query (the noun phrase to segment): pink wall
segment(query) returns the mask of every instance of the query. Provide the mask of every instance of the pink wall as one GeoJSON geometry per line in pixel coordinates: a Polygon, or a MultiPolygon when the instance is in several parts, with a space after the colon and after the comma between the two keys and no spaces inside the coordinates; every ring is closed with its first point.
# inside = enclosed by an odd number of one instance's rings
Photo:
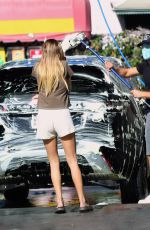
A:
{"type": "Polygon", "coordinates": [[[0,7],[1,11],[0,18],[0,41],[9,42],[14,42],[18,40],[25,41],[44,40],[46,36],[46,38],[51,38],[62,39],[68,33],[81,32],[85,32],[88,37],[91,33],[91,9],[90,5],[89,0],[38,0],[0,0],[0,7]],[[42,19],[49,19],[47,28],[46,26],[46,31],[42,31],[41,33],[40,28],[44,28],[45,24],[42,26],[42,19]],[[51,19],[55,21],[56,18],[57,22],[56,27],[52,20],[53,26],[50,26],[51,19]],[[35,30],[34,25],[37,27],[36,19],[37,21],[38,19],[39,31],[36,27],[36,33],[35,30]],[[26,31],[23,30],[24,26],[26,26],[26,31]],[[23,23],[24,25],[21,26],[20,27],[20,23],[23,23]],[[70,25],[70,19],[73,22],[70,25]],[[56,32],[52,30],[56,28],[56,32]],[[29,26],[29,32],[27,31],[29,26]],[[13,25],[13,30],[11,29],[13,25]],[[33,34],[33,36],[28,36],[33,34]],[[12,31],[11,33],[8,31],[12,31]]]}

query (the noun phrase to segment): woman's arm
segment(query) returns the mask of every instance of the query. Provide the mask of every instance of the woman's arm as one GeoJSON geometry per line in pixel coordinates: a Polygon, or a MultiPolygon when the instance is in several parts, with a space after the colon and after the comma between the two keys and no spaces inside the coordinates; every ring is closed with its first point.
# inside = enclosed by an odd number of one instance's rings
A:
{"type": "Polygon", "coordinates": [[[66,79],[65,79],[68,86],[69,91],[71,91],[72,87],[71,80],[71,78],[74,73],[71,67],[66,63],[66,67],[67,71],[66,79]]]}
{"type": "Polygon", "coordinates": [[[71,82],[71,78],[70,77],[66,79],[66,81],[69,91],[71,91],[72,87],[71,82]]]}

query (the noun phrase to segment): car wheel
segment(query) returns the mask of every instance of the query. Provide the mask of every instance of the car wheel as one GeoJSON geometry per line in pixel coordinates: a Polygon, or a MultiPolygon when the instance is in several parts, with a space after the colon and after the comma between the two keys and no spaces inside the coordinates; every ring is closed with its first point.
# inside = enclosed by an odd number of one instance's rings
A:
{"type": "Polygon", "coordinates": [[[22,202],[26,200],[28,196],[29,192],[29,188],[26,184],[25,186],[22,186],[8,190],[7,189],[4,193],[4,196],[6,200],[6,201],[11,202],[22,202]]]}
{"type": "Polygon", "coordinates": [[[148,195],[148,191],[147,174],[147,162],[146,157],[143,157],[143,159],[139,166],[135,171],[129,180],[125,180],[120,182],[121,195],[121,199],[122,203],[126,204],[127,203],[139,203],[137,202],[141,199],[143,199],[148,195]]]}

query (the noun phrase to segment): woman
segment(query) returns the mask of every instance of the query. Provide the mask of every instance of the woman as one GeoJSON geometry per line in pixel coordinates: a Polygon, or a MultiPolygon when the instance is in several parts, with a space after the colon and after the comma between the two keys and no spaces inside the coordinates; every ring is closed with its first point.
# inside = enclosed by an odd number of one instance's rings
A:
{"type": "Polygon", "coordinates": [[[42,139],[47,152],[50,164],[51,176],[52,182],[56,193],[56,197],[57,205],[56,213],[65,213],[64,203],[62,195],[61,179],[60,168],[60,164],[57,147],[57,136],[60,138],[66,155],[66,159],[71,171],[72,178],[76,188],[79,199],[80,205],[80,212],[84,212],[91,211],[92,207],[86,203],[85,196],[83,190],[83,185],[81,173],[77,161],[76,153],[75,132],[75,128],[68,108],[70,104],[69,97],[69,91],[71,87],[71,76],[73,73],[71,69],[67,64],[61,45],[55,39],[50,39],[45,42],[42,47],[42,55],[41,59],[35,66],[33,70],[33,76],[37,77],[39,95],[38,96],[38,106],[37,129],[37,137],[42,139]]]}

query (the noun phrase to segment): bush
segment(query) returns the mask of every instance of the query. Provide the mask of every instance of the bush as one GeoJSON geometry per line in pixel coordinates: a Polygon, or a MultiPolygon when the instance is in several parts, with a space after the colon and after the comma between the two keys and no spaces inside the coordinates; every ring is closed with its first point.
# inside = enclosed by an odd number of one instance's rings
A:
{"type": "MultiPolygon", "coordinates": [[[[142,39],[144,34],[146,33],[150,33],[150,32],[143,29],[139,29],[137,30],[132,31],[130,30],[126,30],[117,35],[114,36],[116,41],[122,52],[131,66],[136,66],[142,60],[141,51],[141,47],[137,47],[137,45],[142,39]]],[[[124,59],[122,57],[113,41],[112,37],[109,35],[99,35],[91,37],[91,47],[101,55],[106,56],[112,56],[121,59],[124,63],[124,59]]],[[[86,50],[85,51],[77,49],[75,49],[72,53],[72,55],[82,54],[87,55],[93,55],[90,51],[86,50]]]]}

